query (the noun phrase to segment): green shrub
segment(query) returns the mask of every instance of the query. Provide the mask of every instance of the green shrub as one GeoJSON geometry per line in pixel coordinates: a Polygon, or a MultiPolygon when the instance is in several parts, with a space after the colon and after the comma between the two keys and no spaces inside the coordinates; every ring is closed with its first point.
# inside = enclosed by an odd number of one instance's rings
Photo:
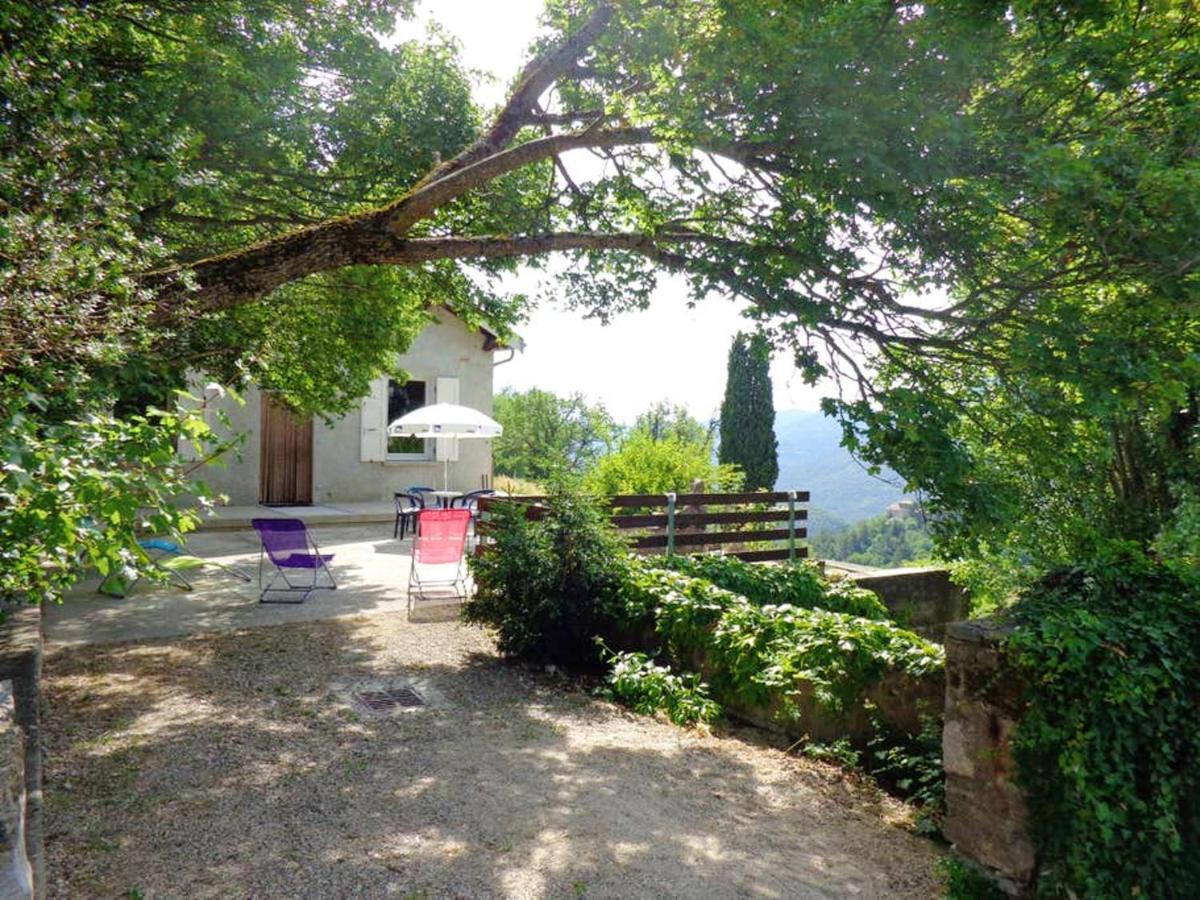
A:
{"type": "Polygon", "coordinates": [[[824,609],[881,621],[889,620],[888,610],[873,592],[860,588],[847,581],[830,582],[825,580],[814,563],[800,562],[786,566],[758,565],[746,562],[732,556],[705,555],[689,557],[683,556],[657,557],[653,564],[697,578],[701,578],[744,597],[757,606],[788,604],[808,609],[824,609]]]}
{"type": "Polygon", "coordinates": [[[594,468],[585,475],[584,482],[587,488],[599,496],[611,496],[619,494],[653,494],[689,491],[696,480],[702,481],[709,490],[738,490],[743,484],[742,472],[736,466],[720,465],[713,461],[711,448],[705,444],[689,442],[674,436],[658,440],[648,433],[638,432],[625,440],[619,449],[600,458],[594,468]]]}
{"type": "Polygon", "coordinates": [[[659,711],[664,712],[674,724],[684,725],[713,721],[721,715],[721,708],[709,695],[708,686],[701,681],[700,676],[692,673],[674,674],[669,667],[655,664],[647,654],[638,652],[618,652],[608,658],[611,668],[600,694],[643,714],[652,715],[659,711]]]}
{"type": "Polygon", "coordinates": [[[469,561],[476,588],[473,596],[463,607],[464,620],[493,628],[500,651],[509,656],[585,667],[600,662],[594,638],[610,636],[621,627],[624,608],[621,589],[627,570],[625,545],[591,498],[558,488],[551,491],[542,520],[527,521],[525,506],[515,503],[497,504],[490,514],[490,546],[469,561]]]}
{"type": "Polygon", "coordinates": [[[919,677],[940,670],[945,664],[941,649],[892,624],[820,609],[805,609],[789,604],[757,606],[746,598],[701,579],[632,561],[632,575],[625,593],[631,618],[652,613],[659,634],[667,639],[674,659],[685,660],[704,652],[716,672],[711,681],[718,700],[727,695],[752,705],[766,704],[773,696],[782,701],[784,716],[799,717],[793,700],[809,691],[815,700],[833,711],[846,711],[863,703],[866,690],[887,672],[897,670],[919,677]]]}
{"type": "Polygon", "coordinates": [[[861,751],[855,749],[847,738],[840,738],[831,743],[815,742],[811,741],[803,743],[800,749],[801,754],[807,758],[838,765],[844,768],[853,770],[861,767],[862,755],[861,751]]]}
{"type": "Polygon", "coordinates": [[[916,823],[918,832],[929,834],[939,834],[945,809],[945,772],[942,759],[942,717],[938,715],[923,716],[923,727],[918,735],[898,735],[879,722],[875,723],[876,733],[869,742],[865,767],[876,781],[893,793],[920,807],[916,823]]]}
{"type": "Polygon", "coordinates": [[[1043,890],[1085,896],[1193,897],[1200,882],[1200,705],[1196,693],[1200,680],[1200,587],[1191,575],[1125,550],[1082,567],[1050,574],[1024,595],[1013,611],[1018,627],[1007,643],[1011,658],[1026,679],[1028,706],[1015,733],[1014,746],[1020,781],[1028,794],[1035,840],[1043,863],[1043,890]]]}
{"type": "Polygon", "coordinates": [[[997,885],[974,866],[956,857],[948,856],[938,861],[937,868],[943,888],[943,896],[949,900],[1007,900],[1008,896],[997,885]]]}

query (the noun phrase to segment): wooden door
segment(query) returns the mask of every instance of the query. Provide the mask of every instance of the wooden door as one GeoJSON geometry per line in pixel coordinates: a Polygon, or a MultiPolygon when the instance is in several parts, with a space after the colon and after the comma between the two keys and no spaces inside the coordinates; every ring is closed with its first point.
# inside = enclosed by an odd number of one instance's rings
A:
{"type": "Polygon", "coordinates": [[[284,407],[274,402],[269,394],[263,392],[261,406],[261,434],[259,500],[262,504],[283,505],[309,505],[312,501],[312,448],[313,426],[312,419],[298,420],[284,407]]]}

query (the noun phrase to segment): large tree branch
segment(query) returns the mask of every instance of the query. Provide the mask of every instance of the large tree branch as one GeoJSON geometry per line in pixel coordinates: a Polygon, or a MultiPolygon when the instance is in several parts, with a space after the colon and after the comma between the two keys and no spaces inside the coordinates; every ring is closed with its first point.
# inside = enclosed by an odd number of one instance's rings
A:
{"type": "Polygon", "coordinates": [[[568,251],[620,251],[635,252],[656,260],[661,256],[661,244],[700,243],[704,238],[693,234],[668,233],[662,234],[628,233],[558,232],[540,235],[418,238],[398,242],[394,262],[410,264],[441,259],[483,259],[521,257],[568,251]]]}
{"type": "Polygon", "coordinates": [[[590,130],[536,139],[491,156],[414,191],[389,206],[356,215],[335,219],[267,240],[235,252],[195,262],[187,268],[196,289],[186,296],[181,291],[165,289],[179,271],[150,274],[149,285],[164,287],[164,301],[154,319],[161,324],[171,318],[187,299],[190,312],[219,310],[257,298],[296,278],[348,265],[375,264],[389,261],[380,257],[391,252],[405,230],[446,203],[509,172],[572,149],[588,147],[603,148],[653,141],[650,131],[641,127],[607,130],[590,130]]]}
{"type": "MultiPolygon", "coordinates": [[[[412,265],[443,259],[518,257],[573,250],[627,250],[656,259],[658,242],[698,242],[704,239],[696,234],[665,234],[562,232],[543,235],[405,238],[396,236],[367,219],[347,218],[291,233],[280,239],[263,242],[241,251],[200,261],[191,267],[191,275],[199,284],[199,290],[190,294],[169,288],[178,272],[155,273],[166,294],[187,302],[184,308],[190,314],[223,310],[266,295],[277,287],[304,277],[353,265],[412,265]]],[[[163,323],[182,312],[169,303],[160,307],[154,318],[163,323]]]]}
{"type": "Polygon", "coordinates": [[[586,130],[531,140],[494,154],[416,189],[382,211],[388,230],[399,235],[444,204],[500,176],[536,162],[553,157],[572,149],[595,148],[601,149],[654,141],[651,129],[631,127],[607,130],[586,130]]]}
{"type": "Polygon", "coordinates": [[[471,165],[498,152],[508,145],[526,122],[538,99],[562,75],[573,69],[577,60],[606,28],[615,11],[608,2],[600,4],[580,28],[564,41],[530,62],[522,73],[514,90],[486,133],[455,157],[434,169],[417,185],[418,189],[471,165]]]}

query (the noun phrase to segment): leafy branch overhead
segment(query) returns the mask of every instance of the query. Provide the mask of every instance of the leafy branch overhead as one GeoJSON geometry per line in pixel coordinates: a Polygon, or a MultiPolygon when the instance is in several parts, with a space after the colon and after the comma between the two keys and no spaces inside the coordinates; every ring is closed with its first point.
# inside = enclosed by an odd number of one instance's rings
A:
{"type": "Polygon", "coordinates": [[[506,294],[498,275],[566,255],[553,287],[571,304],[600,320],[645,304],[662,273],[674,273],[695,301],[712,294],[748,300],[753,323],[810,381],[832,374],[846,390],[826,408],[844,421],[847,445],[872,465],[888,465],[923,493],[943,550],[955,555],[999,553],[1020,565],[1067,562],[1107,534],[1194,554],[1200,412],[1200,365],[1196,357],[1200,247],[1200,11],[1188,0],[1083,4],[749,0],[549,0],[541,33],[497,110],[480,110],[453,41],[435,30],[421,41],[381,42],[414,8],[409,0],[131,2],[8,4],[0,13],[0,293],[0,414],[10,418],[30,394],[51,398],[46,421],[161,405],[189,370],[223,383],[257,382],[303,413],[344,414],[429,322],[435,305],[504,333],[523,318],[529,298],[506,294]]]}
{"type": "MultiPolygon", "coordinates": [[[[154,321],[172,325],[255,301],[298,279],[362,265],[425,267],[446,260],[477,266],[564,251],[586,254],[589,278],[572,283],[585,307],[641,302],[659,269],[685,273],[697,297],[713,290],[748,298],[809,368],[821,368],[813,347],[829,344],[825,365],[867,383],[858,345],[898,362],[912,349],[941,360],[996,358],[1013,339],[1011,324],[1037,312],[1046,293],[1090,294],[1100,304],[1110,292],[1176,289],[1197,270],[1197,208],[1164,209],[1165,198],[1196,179],[1195,155],[1184,135],[1195,114],[1194,12],[1185,4],[1115,4],[1047,12],[958,2],[899,8],[881,3],[557,2],[547,9],[549,28],[498,111],[481,124],[445,55],[420,63],[410,46],[393,55],[362,53],[378,70],[339,73],[343,103],[315,125],[319,150],[298,165],[247,172],[247,192],[295,182],[322,199],[318,209],[283,211],[254,199],[201,213],[168,198],[141,212],[177,223],[210,219],[264,239],[203,258],[191,255],[142,279],[155,292],[154,321]],[[393,173],[382,148],[353,137],[354,124],[379,117],[416,118],[422,104],[444,101],[441,133],[399,132],[393,173]],[[388,73],[413,91],[364,91],[362,82],[388,73]]],[[[190,164],[219,169],[232,163],[205,147],[190,164]]],[[[146,11],[143,18],[171,28],[178,13],[146,11]]]]}

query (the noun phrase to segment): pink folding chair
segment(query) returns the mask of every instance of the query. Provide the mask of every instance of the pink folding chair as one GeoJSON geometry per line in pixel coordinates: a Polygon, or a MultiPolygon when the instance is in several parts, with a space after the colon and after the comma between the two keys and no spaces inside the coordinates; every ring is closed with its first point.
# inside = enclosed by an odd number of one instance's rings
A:
{"type": "Polygon", "coordinates": [[[425,599],[428,587],[436,586],[449,586],[459,600],[466,598],[465,546],[472,513],[469,509],[422,509],[417,514],[408,589],[410,609],[414,599],[425,599]],[[421,576],[421,566],[440,567],[445,571],[454,566],[452,577],[433,578],[421,576]]]}

